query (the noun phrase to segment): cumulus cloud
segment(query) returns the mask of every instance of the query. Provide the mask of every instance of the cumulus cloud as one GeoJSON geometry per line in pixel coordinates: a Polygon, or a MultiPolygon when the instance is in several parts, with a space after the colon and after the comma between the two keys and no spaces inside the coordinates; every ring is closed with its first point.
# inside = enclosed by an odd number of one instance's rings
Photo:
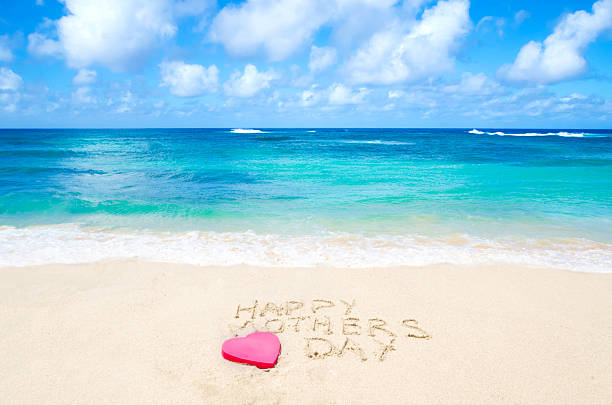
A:
{"type": "Polygon", "coordinates": [[[97,63],[119,71],[125,70],[137,63],[144,53],[157,45],[158,41],[172,37],[177,29],[173,22],[169,3],[164,0],[110,0],[103,2],[93,2],[86,0],[66,0],[66,6],[71,14],[58,20],[58,34],[69,66],[80,68],[97,63]]]}
{"type": "Polygon", "coordinates": [[[310,40],[314,32],[329,19],[333,9],[333,2],[325,0],[249,0],[239,6],[229,5],[222,9],[215,18],[211,26],[210,37],[212,41],[221,43],[229,53],[239,56],[252,55],[263,51],[267,54],[270,60],[276,61],[284,59],[310,40]]]}
{"type": "Polygon", "coordinates": [[[171,94],[181,97],[191,97],[200,95],[206,92],[211,92],[216,90],[218,83],[218,69],[214,64],[207,68],[201,65],[195,64],[187,64],[181,61],[173,61],[171,62],[164,62],[159,65],[161,76],[160,86],[168,86],[171,94]]]}
{"type": "Polygon", "coordinates": [[[439,2],[434,6],[424,11],[420,20],[407,27],[403,23],[397,22],[377,33],[363,46],[356,53],[347,63],[345,68],[350,80],[355,83],[388,84],[415,80],[436,75],[451,68],[454,62],[452,52],[460,39],[469,31],[471,24],[468,11],[470,2],[466,0],[448,0],[439,2]]]}
{"type": "Polygon", "coordinates": [[[0,90],[8,91],[12,91],[12,92],[16,91],[20,89],[23,83],[23,79],[17,74],[9,68],[1,67],[0,70],[0,90]]]}
{"type": "Polygon", "coordinates": [[[278,76],[274,71],[263,72],[259,72],[255,66],[251,64],[247,64],[244,69],[243,73],[237,71],[233,73],[228,81],[224,84],[224,88],[227,95],[238,97],[251,97],[261,90],[270,87],[270,82],[278,78],[278,76]]]}
{"type": "Polygon", "coordinates": [[[393,7],[402,1],[394,0],[336,0],[337,7],[334,13],[331,17],[330,25],[332,28],[330,35],[330,40],[334,42],[337,47],[348,48],[353,48],[367,40],[376,32],[386,26],[397,17],[408,19],[412,19],[421,6],[414,0],[403,0],[403,7],[393,7]],[[412,4],[418,10],[410,10],[409,4],[412,4]]]}
{"type": "Polygon", "coordinates": [[[523,46],[512,65],[504,65],[499,71],[500,76],[512,81],[539,83],[542,84],[558,82],[576,77],[585,72],[587,65],[584,57],[584,53],[589,43],[593,42],[602,32],[612,28],[612,0],[600,0],[593,4],[591,13],[581,10],[564,16],[554,29],[553,33],[542,42],[532,41],[523,46]]]}
{"type": "Polygon", "coordinates": [[[334,22],[334,30],[344,31],[341,36],[352,36],[369,30],[375,15],[385,15],[384,10],[389,10],[400,0],[248,0],[240,5],[230,4],[223,8],[214,19],[211,27],[210,38],[213,42],[221,43],[230,54],[237,56],[249,56],[265,53],[270,60],[279,61],[287,58],[303,47],[309,44],[316,31],[326,24],[334,22]]]}
{"type": "Polygon", "coordinates": [[[64,0],[67,15],[54,22],[57,32],[57,40],[37,32],[29,35],[29,52],[40,56],[49,55],[65,57],[69,67],[83,68],[96,64],[105,66],[115,71],[127,71],[139,66],[147,55],[162,42],[174,36],[177,30],[176,17],[199,14],[209,6],[210,1],[198,0],[186,0],[175,2],[171,0],[108,0],[101,2],[86,0],[64,0]]]}
{"type": "Polygon", "coordinates": [[[359,104],[364,103],[366,96],[371,92],[366,88],[361,88],[357,90],[359,91],[354,91],[350,88],[342,84],[338,83],[334,83],[329,89],[329,104],[334,105],[359,104]]]}
{"type": "Polygon", "coordinates": [[[84,69],[80,69],[74,77],[72,81],[74,85],[85,85],[90,84],[95,82],[97,78],[97,72],[93,70],[84,69]]]}
{"type": "Polygon", "coordinates": [[[311,72],[320,72],[333,65],[336,61],[337,56],[337,52],[335,48],[331,47],[318,47],[313,45],[311,48],[310,57],[308,66],[311,72]]]}

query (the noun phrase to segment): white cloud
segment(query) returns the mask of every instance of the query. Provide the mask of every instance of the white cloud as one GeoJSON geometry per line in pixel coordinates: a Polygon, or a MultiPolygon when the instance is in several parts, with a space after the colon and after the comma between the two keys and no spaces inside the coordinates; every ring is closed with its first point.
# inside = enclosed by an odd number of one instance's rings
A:
{"type": "Polygon", "coordinates": [[[91,94],[91,88],[87,87],[79,87],[76,91],[72,92],[71,98],[73,103],[79,105],[87,104],[91,104],[96,102],[96,98],[91,94]]]}
{"type": "Polygon", "coordinates": [[[242,74],[238,71],[234,72],[230,77],[230,78],[224,85],[225,91],[229,96],[242,97],[251,97],[261,90],[269,87],[270,81],[277,79],[278,75],[274,71],[263,72],[259,72],[255,66],[247,63],[242,74]]]}
{"type": "Polygon", "coordinates": [[[401,90],[389,90],[387,95],[389,99],[394,99],[402,97],[405,95],[405,92],[401,90]]]}
{"type": "Polygon", "coordinates": [[[17,111],[17,105],[19,101],[20,97],[20,93],[0,93],[0,105],[4,111],[11,113],[17,111]]]}
{"type": "Polygon", "coordinates": [[[330,24],[332,28],[330,39],[337,47],[352,49],[367,40],[376,32],[385,27],[397,17],[409,19],[413,19],[417,10],[412,11],[408,5],[409,3],[420,9],[421,4],[415,4],[415,1],[407,0],[403,1],[403,7],[393,7],[399,0],[337,0],[337,9],[331,19],[330,24]]]}
{"type": "Polygon", "coordinates": [[[353,36],[361,32],[366,32],[371,28],[374,15],[380,15],[391,9],[400,0],[248,0],[238,5],[232,3],[223,8],[214,19],[211,27],[210,38],[213,42],[221,43],[230,54],[237,56],[249,56],[265,53],[270,60],[279,61],[287,58],[306,45],[310,43],[316,31],[326,24],[335,22],[333,29],[343,31],[343,36],[353,36]]]}
{"type": "Polygon", "coordinates": [[[564,103],[568,103],[573,101],[576,100],[584,100],[588,98],[588,97],[578,93],[573,93],[568,96],[559,98],[560,101],[564,103]]]}
{"type": "Polygon", "coordinates": [[[498,73],[507,80],[529,82],[545,84],[557,82],[576,77],[583,73],[587,67],[584,57],[584,53],[588,44],[592,42],[604,31],[612,27],[612,0],[601,0],[593,4],[592,13],[581,10],[564,16],[554,29],[553,33],[542,42],[531,41],[522,47],[513,64],[503,66],[498,73]]]}
{"type": "Polygon", "coordinates": [[[329,19],[333,11],[333,2],[325,0],[249,0],[239,6],[229,5],[222,9],[215,18],[211,26],[210,37],[212,41],[221,43],[229,53],[239,56],[253,55],[263,51],[267,54],[270,60],[276,61],[284,59],[292,54],[300,47],[310,41],[314,32],[329,19]]]}
{"type": "Polygon", "coordinates": [[[200,0],[186,0],[175,2],[171,0],[108,0],[101,2],[86,0],[64,0],[67,15],[54,22],[57,30],[57,41],[37,32],[30,35],[28,49],[31,53],[41,56],[45,55],[64,56],[69,67],[82,68],[97,64],[105,66],[115,71],[125,71],[140,66],[146,56],[162,42],[174,36],[177,30],[176,21],[177,17],[202,13],[211,2],[200,0]]]}
{"type": "Polygon", "coordinates": [[[80,69],[72,80],[73,84],[78,85],[83,85],[90,84],[95,82],[97,78],[97,72],[93,70],[84,69],[80,69]]]}
{"type": "Polygon", "coordinates": [[[215,4],[215,0],[180,0],[176,2],[174,8],[177,16],[192,16],[199,15],[203,13],[210,8],[215,4]]]}
{"type": "Polygon", "coordinates": [[[345,67],[350,80],[355,83],[390,84],[399,82],[412,81],[436,75],[453,67],[454,59],[451,53],[455,47],[459,39],[469,31],[471,24],[468,13],[469,1],[465,0],[440,1],[434,6],[424,11],[420,20],[407,28],[406,25],[397,21],[387,28],[377,33],[350,59],[345,67]]]}
{"type": "Polygon", "coordinates": [[[119,98],[119,104],[115,110],[116,113],[126,113],[131,112],[133,107],[136,103],[135,104],[135,99],[133,94],[128,88],[119,98]]]}
{"type": "MultiPolygon", "coordinates": [[[[337,5],[340,10],[343,11],[346,9],[350,9],[364,7],[382,8],[382,9],[391,7],[398,3],[401,0],[336,0],[337,5]]],[[[410,3],[423,2],[426,0],[406,0],[405,3],[410,3]]]]}
{"type": "Polygon", "coordinates": [[[35,3],[38,6],[44,6],[44,0],[36,0],[35,3]]]}
{"type": "Polygon", "coordinates": [[[335,105],[356,104],[360,104],[364,102],[365,98],[371,91],[365,88],[361,88],[356,92],[342,84],[336,83],[329,87],[329,104],[335,105]]]}
{"type": "Polygon", "coordinates": [[[532,15],[528,11],[524,10],[520,10],[514,15],[514,19],[515,23],[517,26],[521,24],[532,15]]]}
{"type": "Polygon", "coordinates": [[[13,54],[9,45],[9,39],[8,35],[0,35],[0,62],[8,62],[12,60],[13,58],[13,54]]]}
{"type": "Polygon", "coordinates": [[[336,62],[337,56],[337,52],[335,48],[331,47],[318,47],[313,45],[311,48],[310,57],[308,66],[311,72],[319,72],[331,66],[336,62]]]}
{"type": "Polygon", "coordinates": [[[17,74],[10,69],[4,67],[0,67],[0,90],[9,91],[16,91],[20,89],[23,83],[23,79],[17,74]]]}
{"type": "Polygon", "coordinates": [[[458,93],[466,95],[479,96],[491,95],[492,94],[500,91],[501,87],[497,82],[489,78],[483,73],[474,74],[467,72],[462,75],[461,81],[457,84],[449,85],[443,88],[444,91],[450,93],[458,93]]]}
{"type": "Polygon", "coordinates": [[[413,16],[426,4],[431,2],[434,0],[404,0],[402,4],[403,9],[413,16]]]}
{"type": "Polygon", "coordinates": [[[56,40],[50,39],[43,35],[36,32],[28,35],[28,52],[34,55],[39,56],[54,56],[59,57],[63,53],[62,48],[60,43],[56,40]]]}
{"type": "Polygon", "coordinates": [[[181,97],[190,97],[200,95],[206,92],[211,92],[216,90],[218,83],[218,69],[214,64],[207,68],[201,65],[195,64],[187,64],[181,61],[173,61],[171,62],[164,62],[159,65],[161,76],[160,86],[168,86],[171,94],[181,97]]]}
{"type": "Polygon", "coordinates": [[[300,96],[299,105],[300,105],[304,107],[309,107],[314,105],[318,102],[320,98],[320,94],[316,90],[316,85],[313,85],[311,88],[303,91],[302,92],[300,96]]]}
{"type": "Polygon", "coordinates": [[[295,87],[305,87],[312,83],[313,77],[312,75],[303,75],[296,78],[291,81],[291,85],[295,87]]]}
{"type": "Polygon", "coordinates": [[[481,31],[485,33],[495,30],[500,37],[503,37],[504,33],[504,29],[506,25],[506,20],[505,18],[490,16],[484,16],[476,25],[476,31],[481,31]]]}

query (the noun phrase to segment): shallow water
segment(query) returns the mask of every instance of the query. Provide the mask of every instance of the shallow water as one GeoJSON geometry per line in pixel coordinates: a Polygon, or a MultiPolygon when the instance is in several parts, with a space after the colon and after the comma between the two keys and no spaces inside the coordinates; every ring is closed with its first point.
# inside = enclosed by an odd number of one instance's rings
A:
{"type": "Polygon", "coordinates": [[[114,257],[134,257],[205,264],[314,265],[357,266],[445,263],[515,263],[590,271],[612,271],[612,131],[529,129],[531,130],[469,129],[392,129],[262,129],[258,132],[226,129],[68,130],[0,130],[0,257],[0,265],[88,261],[114,257]]]}

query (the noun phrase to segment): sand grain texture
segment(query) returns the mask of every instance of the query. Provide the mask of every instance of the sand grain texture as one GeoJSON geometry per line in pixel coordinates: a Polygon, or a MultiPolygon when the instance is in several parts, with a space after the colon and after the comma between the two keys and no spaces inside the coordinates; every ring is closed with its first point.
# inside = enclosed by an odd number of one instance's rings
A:
{"type": "Polygon", "coordinates": [[[81,265],[57,265],[0,269],[0,390],[4,404],[41,403],[398,403],[444,404],[493,403],[552,404],[610,404],[612,398],[612,276],[527,268],[434,266],[423,268],[354,269],[208,268],[185,265],[120,261],[81,265]],[[260,328],[269,320],[268,327],[278,329],[283,350],[276,367],[268,372],[223,360],[220,353],[221,342],[237,333],[246,334],[251,327],[260,328]],[[335,346],[332,354],[323,358],[305,350],[308,337],[324,338],[335,346]],[[432,337],[428,339],[409,337],[415,331],[401,323],[412,318],[432,337]],[[246,310],[236,314],[238,304],[245,307],[257,300],[259,306],[252,324],[239,328],[250,316],[246,310]],[[357,349],[339,352],[347,337],[364,351],[365,362],[357,349]],[[370,319],[383,320],[391,334],[369,326],[378,324],[370,319]],[[290,315],[305,317],[297,332],[290,315]],[[341,327],[346,318],[358,318],[357,326],[341,327]],[[260,316],[267,302],[278,304],[278,315],[271,306],[260,316]],[[392,346],[380,360],[384,344],[393,340],[392,346]],[[340,300],[356,303],[349,313],[340,300]],[[284,305],[293,300],[293,312],[288,315],[284,305]],[[332,324],[312,328],[315,319],[332,324]],[[329,300],[334,306],[326,309],[324,302],[329,300]]]}

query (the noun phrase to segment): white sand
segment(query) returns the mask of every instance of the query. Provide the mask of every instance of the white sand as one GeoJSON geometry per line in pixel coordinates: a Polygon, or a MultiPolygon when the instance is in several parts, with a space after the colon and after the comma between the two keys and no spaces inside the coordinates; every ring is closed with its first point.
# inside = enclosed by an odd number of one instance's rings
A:
{"type": "Polygon", "coordinates": [[[204,268],[195,266],[124,261],[82,265],[52,265],[37,267],[0,269],[0,391],[3,404],[24,403],[349,403],[433,403],[608,404],[612,402],[612,275],[574,273],[547,269],[452,267],[369,269],[310,269],[204,268]],[[282,350],[277,366],[269,371],[225,361],[220,354],[221,343],[231,336],[266,327],[279,331],[282,350]],[[237,331],[254,314],[242,310],[236,320],[237,306],[247,307],[259,301],[253,324],[237,331]],[[349,312],[341,300],[356,304],[349,312]],[[384,347],[394,340],[382,357],[384,347]]]}

